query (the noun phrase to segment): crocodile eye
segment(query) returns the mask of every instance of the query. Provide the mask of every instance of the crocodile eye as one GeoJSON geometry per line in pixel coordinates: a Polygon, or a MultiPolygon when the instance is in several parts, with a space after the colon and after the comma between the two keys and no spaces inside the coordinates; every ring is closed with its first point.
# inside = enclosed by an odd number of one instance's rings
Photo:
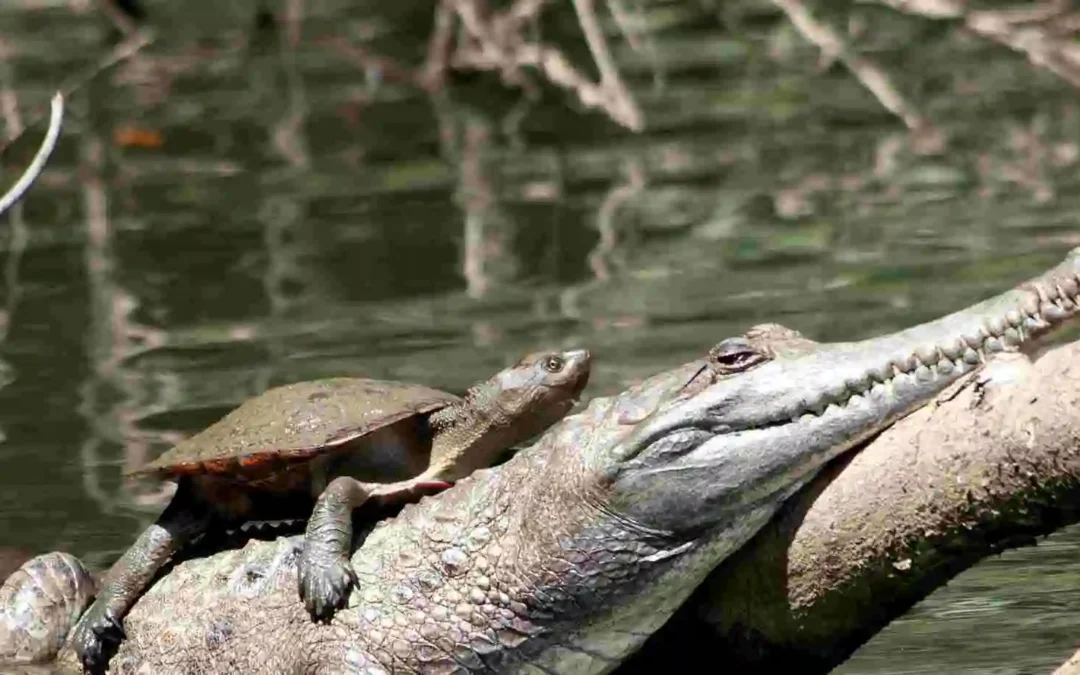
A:
{"type": "Polygon", "coordinates": [[[747,350],[717,355],[717,360],[720,364],[733,369],[743,369],[749,366],[764,360],[764,357],[756,352],[747,350]]]}
{"type": "Polygon", "coordinates": [[[561,371],[565,365],[564,361],[561,357],[553,355],[544,359],[543,366],[545,370],[551,373],[557,373],[561,371]]]}
{"type": "Polygon", "coordinates": [[[767,360],[767,356],[756,350],[744,341],[737,339],[723,341],[711,350],[710,356],[722,372],[729,373],[741,372],[767,360]]]}

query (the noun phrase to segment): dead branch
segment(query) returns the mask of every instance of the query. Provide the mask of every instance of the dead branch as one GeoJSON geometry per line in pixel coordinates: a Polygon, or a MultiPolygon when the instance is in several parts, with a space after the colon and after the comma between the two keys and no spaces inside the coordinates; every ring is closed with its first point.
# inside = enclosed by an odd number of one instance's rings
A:
{"type": "Polygon", "coordinates": [[[928,152],[939,152],[945,139],[939,130],[907,100],[892,83],[887,73],[870,59],[859,55],[849,48],[832,27],[814,18],[802,0],[771,0],[775,5],[785,13],[797,31],[806,39],[818,47],[826,60],[839,60],[882,105],[901,120],[912,134],[917,146],[928,152]]]}
{"type": "Polygon", "coordinates": [[[64,106],[64,98],[62,93],[58,92],[52,97],[49,124],[47,132],[39,149],[25,171],[15,184],[0,199],[0,215],[2,215],[23,197],[40,175],[47,161],[54,149],[62,127],[64,106]]]}
{"type": "Polygon", "coordinates": [[[1021,11],[985,11],[969,13],[965,18],[965,27],[974,33],[1003,45],[1026,56],[1033,65],[1048,70],[1075,87],[1080,88],[1080,49],[1077,45],[1075,33],[1080,17],[1080,13],[1066,11],[1068,3],[1051,2],[1032,8],[1025,8],[1021,11]]]}
{"type": "Polygon", "coordinates": [[[615,120],[636,131],[642,128],[643,122],[640,111],[636,105],[632,96],[622,81],[596,17],[593,0],[574,0],[574,6],[588,46],[595,63],[601,74],[600,89],[605,92],[608,112],[615,120]]]}
{"type": "Polygon", "coordinates": [[[964,10],[963,0],[878,0],[903,13],[916,14],[931,18],[943,19],[948,18],[957,18],[963,16],[964,10]]]}
{"type": "Polygon", "coordinates": [[[600,80],[596,83],[573,65],[559,49],[530,36],[538,31],[539,20],[548,0],[516,0],[504,10],[494,12],[477,0],[441,0],[436,5],[426,61],[416,74],[358,47],[349,47],[338,41],[334,45],[341,53],[347,53],[364,68],[374,63],[393,69],[398,78],[435,92],[444,86],[448,69],[497,72],[506,84],[523,88],[530,94],[536,87],[525,73],[526,69],[536,70],[553,85],[574,93],[584,106],[600,110],[616,123],[634,131],[640,131],[644,126],[643,115],[632,94],[623,81],[597,19],[593,0],[574,0],[574,8],[600,80]]]}
{"type": "MultiPolygon", "coordinates": [[[[899,12],[935,20],[960,19],[964,28],[974,34],[1007,47],[1025,56],[1033,65],[1051,72],[1075,87],[1080,88],[1080,48],[1075,39],[1080,30],[1080,12],[1074,11],[1070,0],[1052,0],[1004,9],[968,11],[962,0],[877,0],[899,12]]],[[[892,84],[887,74],[870,60],[853,52],[832,27],[815,19],[801,0],[772,0],[786,15],[800,34],[821,49],[824,57],[841,61],[863,85],[887,109],[899,118],[916,136],[916,140],[925,150],[938,151],[944,139],[931,124],[892,84]]]]}
{"type": "Polygon", "coordinates": [[[903,13],[933,19],[962,19],[965,28],[975,34],[998,43],[1026,56],[1033,65],[1048,70],[1076,87],[1080,88],[1080,49],[1076,42],[1076,35],[1080,30],[1080,12],[1074,11],[1070,0],[1051,0],[1003,9],[967,11],[961,0],[877,0],[903,13]]]}

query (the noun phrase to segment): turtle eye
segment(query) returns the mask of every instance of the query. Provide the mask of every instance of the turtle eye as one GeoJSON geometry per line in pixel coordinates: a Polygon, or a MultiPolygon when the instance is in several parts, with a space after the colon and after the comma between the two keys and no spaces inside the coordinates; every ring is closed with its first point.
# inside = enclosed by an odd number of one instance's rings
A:
{"type": "Polygon", "coordinates": [[[555,354],[544,359],[543,364],[544,369],[550,373],[558,373],[564,368],[564,360],[555,354]]]}

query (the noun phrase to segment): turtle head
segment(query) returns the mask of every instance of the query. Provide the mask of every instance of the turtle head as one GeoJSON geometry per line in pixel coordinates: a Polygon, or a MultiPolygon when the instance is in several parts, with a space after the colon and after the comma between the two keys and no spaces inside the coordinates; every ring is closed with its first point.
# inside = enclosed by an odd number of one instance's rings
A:
{"type": "Polygon", "coordinates": [[[489,379],[470,388],[462,401],[438,411],[431,416],[430,423],[436,432],[432,453],[432,466],[424,477],[444,481],[455,481],[479,468],[490,466],[500,455],[510,452],[518,444],[545,431],[569,413],[587,384],[591,367],[591,354],[586,350],[536,352],[527,355],[515,364],[499,372],[489,379]]]}
{"type": "Polygon", "coordinates": [[[515,364],[497,373],[480,388],[490,406],[491,419],[497,418],[512,431],[516,442],[540,433],[565,416],[577,402],[588,381],[591,368],[591,354],[586,349],[562,351],[545,351],[530,353],[515,364]]]}

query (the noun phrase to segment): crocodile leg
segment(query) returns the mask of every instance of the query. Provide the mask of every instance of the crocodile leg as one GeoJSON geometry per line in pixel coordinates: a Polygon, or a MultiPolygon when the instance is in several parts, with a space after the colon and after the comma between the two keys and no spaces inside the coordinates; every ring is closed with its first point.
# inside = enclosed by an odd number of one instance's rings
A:
{"type": "Polygon", "coordinates": [[[357,583],[355,573],[348,558],[352,541],[352,510],[372,498],[388,503],[418,499],[427,491],[445,489],[451,485],[445,482],[416,479],[389,484],[366,483],[347,476],[339,476],[331,481],[318,498],[306,528],[303,549],[299,562],[298,575],[299,594],[313,620],[329,620],[335,611],[345,605],[350,591],[357,583]]]}
{"type": "Polygon", "coordinates": [[[147,588],[156,573],[172,554],[208,526],[211,514],[194,498],[194,490],[188,479],[180,479],[177,491],[169,505],[157,520],[144,531],[137,540],[111,568],[102,582],[101,591],[73,632],[71,642],[86,670],[91,673],[104,672],[111,650],[124,638],[123,619],[141,593],[147,588]]]}

